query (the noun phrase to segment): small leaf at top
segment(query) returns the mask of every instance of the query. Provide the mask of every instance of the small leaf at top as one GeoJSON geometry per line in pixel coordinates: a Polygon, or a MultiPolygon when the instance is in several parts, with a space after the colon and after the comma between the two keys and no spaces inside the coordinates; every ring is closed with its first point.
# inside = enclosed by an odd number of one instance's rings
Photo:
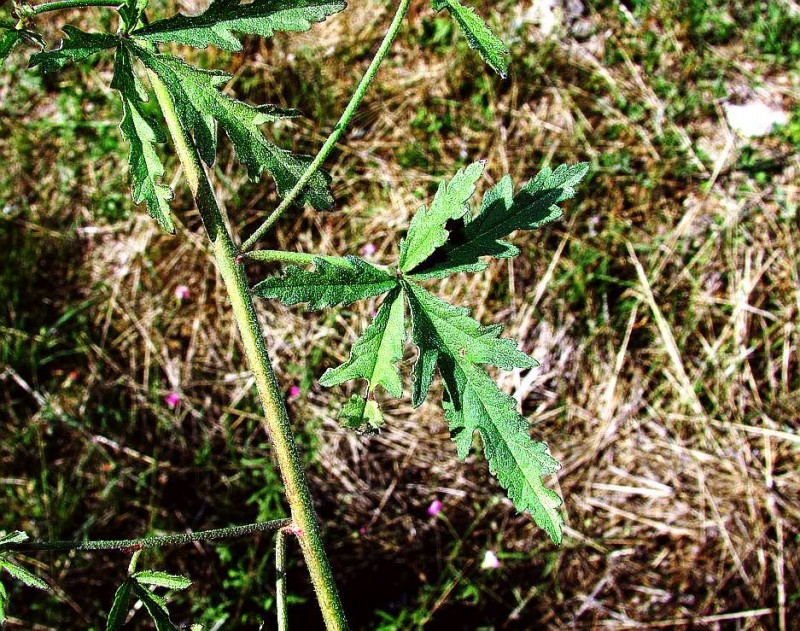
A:
{"type": "Polygon", "coordinates": [[[320,384],[326,387],[331,387],[352,379],[364,378],[368,383],[368,392],[372,393],[378,385],[383,386],[393,397],[400,397],[402,393],[402,382],[400,373],[395,363],[402,359],[405,337],[404,304],[399,286],[388,295],[378,310],[373,321],[365,330],[361,338],[353,345],[350,357],[347,362],[335,368],[328,369],[319,380],[320,384]]]}
{"type": "Polygon", "coordinates": [[[189,579],[179,575],[175,575],[160,571],[145,570],[134,573],[132,576],[139,583],[158,586],[176,590],[182,590],[188,588],[193,582],[189,579]]]}
{"type": "Polygon", "coordinates": [[[41,579],[37,577],[29,571],[21,566],[4,557],[0,559],[0,568],[4,569],[12,576],[23,583],[28,586],[47,591],[51,588],[41,579]]]}
{"type": "Polygon", "coordinates": [[[397,286],[398,282],[396,278],[356,257],[348,256],[343,259],[344,263],[333,263],[321,258],[314,258],[315,270],[308,270],[295,266],[286,267],[283,276],[269,277],[252,288],[255,295],[265,298],[276,299],[287,305],[307,302],[309,309],[314,310],[337,305],[347,305],[359,300],[388,292],[397,286]]]}
{"type": "Polygon", "coordinates": [[[177,627],[171,620],[167,609],[163,599],[154,594],[138,582],[132,581],[132,589],[134,593],[141,601],[154,623],[157,631],[178,631],[177,627]]]}
{"type": "MultiPolygon", "coordinates": [[[[215,120],[221,125],[232,142],[238,159],[245,165],[252,180],[257,180],[265,169],[275,180],[279,194],[284,197],[304,173],[311,158],[295,155],[278,147],[264,137],[259,126],[295,113],[270,106],[255,107],[222,94],[218,88],[231,78],[224,72],[203,70],[187,64],[171,56],[158,54],[134,44],[130,49],[151,70],[157,74],[167,87],[182,125],[193,134],[202,158],[209,165],[213,164],[216,152],[216,139],[215,120]]],[[[302,198],[318,210],[330,210],[333,206],[328,175],[316,171],[304,190],[302,198]]]]}
{"type": "Polygon", "coordinates": [[[424,206],[413,217],[407,235],[400,248],[399,268],[404,273],[408,273],[428,258],[434,250],[444,244],[448,236],[445,224],[464,215],[468,211],[467,203],[475,191],[475,185],[481,174],[485,163],[481,161],[459,170],[451,180],[441,183],[429,209],[424,206]]]}
{"type": "Polygon", "coordinates": [[[511,178],[507,176],[485,194],[479,212],[474,218],[464,217],[463,221],[451,225],[450,239],[425,262],[412,272],[411,276],[418,280],[441,278],[459,272],[478,272],[489,266],[481,257],[506,258],[516,256],[520,252],[517,248],[503,239],[516,230],[537,228],[560,217],[562,213],[559,203],[574,196],[576,187],[588,172],[588,163],[572,165],[561,165],[554,171],[548,168],[543,169],[514,196],[511,178]]]}
{"type": "Polygon", "coordinates": [[[134,30],[139,24],[144,11],[148,4],[148,0],[124,0],[122,6],[118,9],[122,22],[122,32],[127,34],[134,30]]]}
{"type": "Polygon", "coordinates": [[[106,627],[106,631],[118,631],[124,625],[129,609],[129,598],[132,587],[132,580],[127,578],[120,586],[115,593],[111,609],[108,615],[106,627]]]}
{"type": "Polygon", "coordinates": [[[40,66],[43,72],[52,72],[60,69],[69,63],[84,59],[103,50],[116,47],[120,38],[113,34],[99,33],[88,33],[70,25],[65,25],[62,29],[67,37],[63,39],[59,48],[44,51],[34,54],[30,60],[30,67],[40,66]]]}
{"type": "Polygon", "coordinates": [[[338,417],[344,427],[355,431],[362,434],[372,434],[377,433],[384,422],[383,414],[378,404],[374,399],[353,394],[341,410],[338,417]]]}
{"type": "Polygon", "coordinates": [[[467,39],[470,48],[477,50],[480,55],[501,77],[505,77],[507,72],[509,53],[508,49],[502,41],[492,33],[483,20],[475,13],[474,9],[463,6],[459,0],[432,0],[432,7],[437,11],[447,8],[452,16],[456,21],[467,39]]]}
{"type": "Polygon", "coordinates": [[[123,118],[120,124],[120,132],[130,144],[129,169],[132,187],[132,196],[135,203],[146,202],[149,213],[166,232],[174,234],[175,228],[170,211],[169,203],[172,198],[172,190],[160,182],[165,172],[163,165],[155,150],[156,144],[165,142],[165,135],[156,121],[144,113],[141,104],[146,96],[143,87],[134,73],[130,53],[125,45],[120,45],[116,53],[111,87],[119,91],[123,106],[123,118]]]}
{"type": "Polygon", "coordinates": [[[240,0],[214,0],[205,12],[195,16],[178,15],[155,22],[134,32],[132,36],[152,42],[175,42],[201,48],[211,45],[230,51],[240,51],[242,47],[234,32],[270,37],[277,31],[306,31],[315,23],[343,10],[346,6],[345,2],[338,0],[259,0],[243,4],[240,0]]]}
{"type": "Polygon", "coordinates": [[[22,531],[14,531],[0,537],[0,548],[6,545],[11,544],[24,542],[28,539],[28,535],[22,531]]]}

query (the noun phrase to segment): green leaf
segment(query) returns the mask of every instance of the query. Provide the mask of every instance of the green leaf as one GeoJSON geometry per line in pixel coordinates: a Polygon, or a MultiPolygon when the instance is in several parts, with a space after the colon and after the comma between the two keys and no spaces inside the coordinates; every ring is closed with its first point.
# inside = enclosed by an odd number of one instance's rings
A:
{"type": "Polygon", "coordinates": [[[306,31],[316,22],[320,22],[329,16],[345,9],[346,3],[339,0],[258,0],[245,4],[238,0],[214,0],[206,11],[196,16],[177,15],[151,24],[134,32],[134,36],[152,42],[175,42],[201,48],[211,45],[230,51],[240,51],[243,47],[234,32],[271,37],[275,31],[306,31]]]}
{"type": "Polygon", "coordinates": [[[28,539],[28,535],[22,531],[14,531],[1,537],[0,538],[0,548],[6,545],[11,544],[24,542],[28,539]]]}
{"type": "Polygon", "coordinates": [[[562,213],[559,203],[575,195],[575,188],[585,176],[589,167],[588,162],[574,165],[561,165],[554,171],[548,168],[543,169],[534,179],[525,184],[514,197],[511,179],[507,176],[485,194],[480,210],[475,218],[452,226],[449,240],[410,275],[415,279],[442,278],[458,272],[478,272],[489,266],[481,257],[506,258],[516,256],[520,252],[516,247],[502,240],[516,230],[537,228],[560,217],[562,213]]]}
{"type": "Polygon", "coordinates": [[[124,0],[123,4],[118,10],[122,23],[122,32],[128,34],[138,26],[149,0],[124,0]]]}
{"type": "Polygon", "coordinates": [[[558,509],[562,502],[555,492],[544,485],[542,477],[556,472],[561,466],[551,457],[546,443],[531,441],[528,421],[517,412],[514,399],[502,392],[482,370],[466,362],[448,361],[450,372],[444,379],[447,394],[444,404],[452,437],[456,444],[459,459],[464,460],[472,447],[474,431],[479,431],[484,447],[484,454],[489,463],[490,472],[496,476],[519,511],[529,511],[538,525],[557,543],[561,543],[563,520],[558,509]]]}
{"type": "Polygon", "coordinates": [[[133,581],[129,579],[120,585],[115,594],[110,612],[107,619],[106,631],[116,631],[124,625],[129,609],[129,598],[133,581]]]}
{"type": "Polygon", "coordinates": [[[132,588],[135,594],[141,601],[154,623],[157,631],[178,631],[176,626],[171,620],[167,609],[163,599],[154,594],[135,580],[132,584],[132,588]]]}
{"type": "Polygon", "coordinates": [[[362,397],[355,393],[343,407],[338,416],[345,428],[352,429],[363,434],[372,434],[377,433],[384,422],[383,414],[377,402],[373,398],[367,397],[362,397]]]}
{"type": "Polygon", "coordinates": [[[557,510],[561,499],[543,485],[541,477],[557,470],[559,464],[549,456],[546,445],[530,441],[527,421],[516,412],[514,400],[499,390],[496,384],[476,365],[490,363],[505,369],[516,367],[528,368],[536,365],[535,361],[517,349],[513,341],[497,337],[501,331],[499,326],[484,327],[468,316],[468,310],[455,307],[429,294],[422,288],[406,280],[403,284],[410,307],[413,340],[419,349],[419,357],[415,366],[413,402],[416,407],[422,403],[430,386],[434,370],[438,366],[444,382],[446,395],[444,405],[459,457],[463,460],[469,451],[475,430],[480,432],[491,471],[499,480],[519,511],[529,510],[538,524],[557,542],[561,537],[561,517],[557,510]]]}
{"type": "Polygon", "coordinates": [[[0,62],[4,62],[15,46],[21,42],[23,38],[21,33],[18,29],[11,28],[0,34],[0,62]]]}
{"type": "Polygon", "coordinates": [[[146,95],[133,70],[131,56],[126,46],[121,45],[117,50],[111,87],[119,91],[123,105],[123,118],[120,124],[121,135],[130,143],[129,170],[132,187],[132,196],[135,203],[145,202],[149,213],[165,231],[175,234],[175,227],[171,217],[169,203],[172,198],[172,190],[167,186],[160,183],[165,171],[162,163],[155,150],[156,143],[165,143],[166,138],[157,121],[145,114],[141,106],[146,95]]]}
{"type": "Polygon", "coordinates": [[[372,323],[365,330],[363,335],[352,348],[350,357],[347,362],[335,368],[328,369],[319,380],[320,384],[326,387],[331,387],[352,379],[364,378],[368,383],[368,392],[372,393],[378,385],[383,386],[393,397],[400,397],[402,393],[402,382],[400,373],[395,363],[402,359],[405,337],[404,304],[399,286],[387,296],[378,311],[372,323]]]}
{"type": "Polygon", "coordinates": [[[8,603],[8,594],[5,587],[1,581],[0,584],[0,626],[4,625],[7,619],[6,611],[8,603]]]}
{"type": "Polygon", "coordinates": [[[13,577],[22,582],[27,586],[47,591],[51,588],[41,579],[40,579],[26,569],[7,558],[0,558],[0,568],[4,569],[13,577]]]}
{"type": "Polygon", "coordinates": [[[150,585],[158,586],[176,590],[182,590],[188,588],[193,582],[189,579],[179,575],[175,575],[159,571],[146,570],[137,572],[131,576],[140,583],[150,585]]]}
{"type": "Polygon", "coordinates": [[[420,405],[424,399],[431,381],[437,358],[448,355],[461,362],[473,364],[493,364],[504,370],[516,368],[531,368],[538,365],[536,361],[518,349],[513,340],[499,337],[503,327],[498,324],[485,327],[469,316],[469,309],[456,307],[432,295],[421,287],[405,280],[404,286],[411,310],[413,339],[420,351],[421,368],[415,372],[414,406],[420,405]]]}
{"type": "Polygon", "coordinates": [[[398,282],[396,278],[356,257],[349,256],[342,259],[343,263],[333,263],[323,258],[314,258],[315,270],[308,270],[295,266],[288,266],[282,276],[268,278],[256,285],[252,290],[255,295],[265,298],[276,299],[287,305],[307,302],[309,309],[314,310],[337,305],[347,305],[359,300],[388,292],[397,286],[398,282]]]}
{"type": "MultiPolygon", "coordinates": [[[[255,107],[222,94],[218,88],[232,77],[224,72],[204,70],[191,66],[173,57],[154,53],[138,46],[132,46],[131,50],[165,83],[177,110],[178,116],[185,128],[194,134],[197,145],[203,159],[209,165],[213,164],[216,151],[216,134],[214,121],[219,122],[232,142],[238,158],[246,167],[251,179],[257,180],[265,169],[275,180],[279,194],[284,196],[303,174],[311,158],[295,155],[276,146],[265,138],[259,129],[261,125],[285,117],[286,112],[273,106],[255,107]]],[[[319,210],[330,210],[334,204],[328,185],[329,179],[323,172],[316,172],[304,190],[303,199],[319,210]]]]}
{"type": "Polygon", "coordinates": [[[103,50],[116,47],[120,40],[116,35],[101,33],[88,33],[70,25],[65,25],[62,29],[67,37],[62,40],[59,48],[44,51],[34,54],[31,58],[29,66],[41,66],[42,72],[52,72],[60,69],[69,63],[84,59],[103,50]]]}
{"type": "Polygon", "coordinates": [[[462,217],[468,210],[467,203],[475,191],[475,185],[483,170],[485,162],[481,161],[459,170],[451,180],[440,184],[430,208],[423,207],[418,210],[411,222],[406,239],[401,243],[400,252],[399,268],[404,273],[411,271],[431,255],[435,249],[443,245],[449,236],[445,226],[447,222],[462,217]]]}
{"type": "Polygon", "coordinates": [[[481,18],[475,13],[474,9],[463,6],[459,0],[432,0],[432,7],[437,11],[447,8],[452,16],[456,21],[467,39],[470,48],[477,50],[480,55],[501,77],[505,78],[508,66],[509,52],[506,46],[498,37],[494,35],[481,18]]]}

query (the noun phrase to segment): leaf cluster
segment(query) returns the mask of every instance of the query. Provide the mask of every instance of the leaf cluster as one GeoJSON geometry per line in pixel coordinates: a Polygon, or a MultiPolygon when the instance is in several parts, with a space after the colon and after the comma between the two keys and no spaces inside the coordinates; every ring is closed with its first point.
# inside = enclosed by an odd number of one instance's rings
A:
{"type": "Polygon", "coordinates": [[[192,582],[188,578],[159,571],[143,570],[131,574],[116,591],[107,620],[106,631],[116,631],[122,628],[128,616],[132,597],[141,602],[145,610],[153,622],[157,631],[177,631],[178,627],[171,621],[165,598],[154,592],[151,588],[165,588],[169,590],[184,590],[190,586],[192,582]]]}
{"type": "Polygon", "coordinates": [[[252,289],[256,295],[290,304],[307,303],[310,309],[349,304],[359,299],[386,294],[374,318],[352,349],[348,361],[325,372],[319,382],[327,388],[353,379],[367,382],[364,396],[353,395],[339,414],[345,426],[367,433],[378,431],[384,421],[374,393],[379,386],[394,397],[402,396],[402,380],[397,364],[402,358],[406,337],[406,304],[410,315],[411,338],[418,351],[413,369],[412,402],[416,408],[426,400],[435,372],[440,373],[444,387],[443,407],[460,460],[468,456],[476,432],[480,435],[491,472],[496,476],[519,511],[529,510],[537,523],[557,542],[561,537],[560,499],[541,479],[560,468],[545,444],[530,439],[528,422],[517,412],[515,401],[501,390],[482,368],[491,364],[503,370],[529,369],[538,363],[516,347],[515,341],[501,337],[501,325],[483,326],[471,317],[468,309],[452,305],[430,293],[419,284],[424,280],[486,269],[488,258],[506,258],[518,255],[520,250],[505,240],[515,230],[536,228],[562,215],[558,204],[571,197],[589,169],[586,164],[545,168],[515,193],[509,176],[502,179],[484,195],[477,214],[473,216],[468,206],[485,165],[477,161],[440,185],[429,207],[422,206],[412,219],[406,238],[401,241],[398,268],[381,268],[355,257],[314,259],[314,270],[289,265],[281,276],[265,278],[252,289]]]}

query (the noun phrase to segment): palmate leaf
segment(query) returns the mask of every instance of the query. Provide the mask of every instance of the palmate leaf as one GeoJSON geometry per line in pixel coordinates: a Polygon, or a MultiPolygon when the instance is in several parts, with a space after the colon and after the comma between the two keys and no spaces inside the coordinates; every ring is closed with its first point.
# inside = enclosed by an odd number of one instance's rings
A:
{"type": "Polygon", "coordinates": [[[519,254],[519,250],[513,245],[502,240],[514,231],[522,229],[533,229],[560,217],[562,213],[559,203],[574,196],[576,187],[588,172],[588,163],[561,165],[554,171],[548,168],[543,169],[514,196],[511,179],[507,175],[485,194],[477,216],[450,226],[451,232],[449,240],[427,260],[409,274],[416,280],[445,277],[458,272],[478,272],[489,266],[481,257],[509,258],[519,254]]]}
{"type": "Polygon", "coordinates": [[[388,295],[378,310],[373,322],[365,330],[362,336],[353,346],[350,357],[347,362],[335,368],[328,369],[319,380],[320,384],[326,387],[331,387],[352,379],[364,378],[368,383],[368,392],[372,393],[379,384],[393,396],[399,398],[402,394],[402,386],[401,375],[395,363],[402,359],[405,335],[404,303],[399,286],[388,295]]]}
{"type": "Polygon", "coordinates": [[[502,77],[506,77],[509,55],[509,51],[503,42],[496,36],[492,32],[481,18],[475,13],[474,9],[463,6],[459,0],[432,0],[432,6],[436,12],[446,8],[458,24],[467,39],[470,48],[475,49],[485,61],[502,77]]]}
{"type": "Polygon", "coordinates": [[[439,362],[447,395],[444,405],[452,437],[456,444],[459,459],[464,460],[470,451],[475,430],[480,433],[490,471],[507,491],[509,497],[519,511],[529,511],[538,525],[557,543],[561,543],[563,520],[558,509],[562,502],[555,492],[544,485],[542,477],[556,472],[561,466],[551,457],[547,445],[530,439],[528,421],[517,412],[514,399],[501,391],[492,379],[473,364],[448,358],[447,362],[439,362]]]}
{"type": "Polygon", "coordinates": [[[337,305],[348,305],[358,300],[389,292],[398,285],[397,278],[375,267],[356,257],[349,256],[336,263],[320,258],[314,258],[315,270],[307,270],[297,266],[288,266],[282,276],[270,277],[257,284],[252,290],[255,295],[266,298],[276,299],[287,305],[307,302],[309,309],[314,310],[337,305]]]}
{"type": "Polygon", "coordinates": [[[405,273],[413,269],[429,257],[434,250],[444,244],[447,239],[448,233],[444,227],[447,222],[460,218],[468,210],[467,203],[475,191],[475,185],[483,170],[485,162],[481,161],[459,170],[450,181],[441,183],[429,209],[423,206],[414,216],[411,222],[406,239],[401,243],[399,266],[400,270],[405,273]]]}
{"type": "MultiPolygon", "coordinates": [[[[209,165],[213,164],[216,152],[215,120],[221,125],[232,142],[238,158],[246,167],[251,179],[257,180],[265,169],[275,180],[279,194],[285,196],[305,171],[310,158],[295,155],[276,146],[264,137],[259,128],[265,123],[296,114],[273,106],[254,107],[222,94],[218,88],[232,77],[225,72],[198,69],[170,56],[158,54],[132,44],[131,51],[151,70],[157,74],[167,87],[182,123],[194,136],[202,158],[209,165]]],[[[334,203],[328,184],[328,177],[320,171],[313,175],[301,196],[317,210],[330,210],[334,203]]]]}
{"type": "Polygon", "coordinates": [[[144,113],[141,106],[147,96],[133,71],[130,53],[126,45],[122,44],[117,50],[111,87],[119,91],[123,106],[123,118],[120,124],[121,135],[130,143],[129,169],[132,187],[132,196],[135,203],[146,202],[149,213],[166,232],[175,233],[175,227],[171,217],[169,203],[172,198],[171,188],[158,182],[164,174],[164,167],[155,150],[156,144],[165,142],[165,135],[156,121],[144,113]]]}
{"type": "Polygon", "coordinates": [[[468,317],[465,309],[454,307],[432,296],[420,287],[408,281],[402,281],[410,306],[413,342],[419,347],[419,357],[414,369],[413,405],[420,405],[425,398],[437,365],[443,378],[446,394],[444,405],[459,457],[463,460],[469,451],[475,430],[480,432],[491,471],[499,480],[518,510],[529,510],[538,524],[558,543],[561,538],[561,518],[557,510],[560,500],[554,492],[544,487],[541,477],[557,470],[559,464],[548,455],[546,444],[533,442],[528,436],[528,422],[516,412],[514,400],[502,392],[477,364],[491,363],[505,369],[535,366],[535,360],[520,352],[511,340],[498,338],[499,327],[485,327],[468,317]]]}
{"type": "Polygon", "coordinates": [[[179,15],[155,22],[134,32],[133,36],[152,42],[175,42],[201,48],[211,45],[230,51],[238,51],[242,49],[241,43],[234,33],[254,34],[264,37],[271,37],[275,31],[304,31],[310,29],[313,23],[322,21],[329,16],[345,9],[346,3],[340,0],[256,0],[245,4],[238,0],[214,0],[206,11],[196,16],[179,15]]]}
{"type": "Polygon", "coordinates": [[[59,70],[69,63],[87,58],[92,55],[117,46],[119,39],[116,35],[103,33],[87,33],[73,26],[65,25],[63,30],[66,35],[58,48],[44,51],[34,54],[30,60],[30,67],[40,66],[43,72],[51,72],[59,70]]]}

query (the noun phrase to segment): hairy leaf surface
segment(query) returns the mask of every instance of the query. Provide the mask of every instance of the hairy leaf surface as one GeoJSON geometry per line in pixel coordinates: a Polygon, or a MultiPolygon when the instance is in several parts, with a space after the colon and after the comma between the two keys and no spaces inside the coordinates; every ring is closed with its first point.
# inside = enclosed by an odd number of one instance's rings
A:
{"type": "MultiPolygon", "coordinates": [[[[137,46],[132,49],[142,62],[160,77],[167,87],[182,123],[194,135],[203,160],[209,165],[213,164],[216,152],[216,134],[214,120],[221,125],[232,142],[238,158],[246,167],[251,179],[257,180],[265,169],[275,180],[279,194],[284,196],[302,176],[311,158],[295,155],[278,147],[264,137],[259,128],[265,123],[293,115],[295,111],[286,111],[273,106],[255,107],[222,94],[218,88],[232,77],[225,72],[198,69],[170,56],[157,54],[137,46]]],[[[305,189],[302,198],[318,210],[329,210],[334,205],[328,184],[329,179],[323,172],[316,172],[305,189]]]]}
{"type": "Polygon", "coordinates": [[[353,346],[350,357],[347,362],[335,368],[328,369],[319,380],[320,384],[326,387],[337,385],[349,380],[361,378],[367,380],[370,394],[379,385],[386,389],[393,397],[402,396],[402,382],[400,373],[395,363],[402,359],[405,336],[404,304],[399,286],[387,296],[378,311],[373,322],[365,330],[363,335],[353,346]]]}
{"type": "Polygon", "coordinates": [[[306,31],[315,23],[343,10],[346,6],[345,2],[338,0],[255,0],[249,3],[243,3],[239,0],[214,0],[206,11],[196,16],[179,15],[155,22],[134,32],[134,36],[152,42],[175,42],[201,48],[211,45],[230,51],[238,51],[242,49],[241,43],[234,33],[243,33],[271,37],[275,31],[306,31]]]}
{"type": "Polygon", "coordinates": [[[138,203],[145,202],[149,213],[165,231],[174,234],[175,228],[170,212],[169,203],[172,198],[172,190],[159,182],[165,171],[162,163],[155,150],[156,144],[165,142],[166,138],[157,121],[145,114],[141,106],[147,96],[133,71],[129,50],[124,44],[118,48],[115,58],[114,71],[111,87],[119,91],[123,106],[123,118],[120,124],[120,132],[130,144],[129,169],[131,181],[133,202],[138,203]]]}
{"type": "Polygon", "coordinates": [[[87,58],[92,55],[117,46],[119,39],[116,35],[103,33],[88,33],[70,25],[65,25],[62,29],[66,35],[58,48],[44,51],[34,54],[30,60],[30,67],[40,66],[43,72],[51,72],[59,70],[69,63],[87,58]]]}
{"type": "Polygon", "coordinates": [[[0,558],[0,568],[5,569],[10,575],[28,586],[47,591],[51,588],[45,582],[23,567],[13,562],[7,558],[0,558]]]}
{"type": "Polygon", "coordinates": [[[476,162],[469,166],[459,170],[450,181],[441,183],[429,209],[424,206],[415,214],[411,222],[406,239],[401,243],[399,267],[405,273],[412,270],[430,256],[435,250],[446,242],[448,233],[445,227],[446,222],[460,218],[468,211],[467,203],[475,191],[475,185],[483,170],[485,162],[476,162]]]}
{"type": "Polygon", "coordinates": [[[309,270],[296,266],[287,267],[282,276],[270,277],[257,284],[253,289],[254,295],[278,300],[287,305],[307,302],[309,309],[314,310],[337,305],[348,305],[358,300],[385,293],[396,287],[399,282],[396,278],[356,257],[349,256],[342,259],[345,263],[334,263],[322,258],[314,258],[315,270],[309,270]]]}
{"type": "Polygon", "coordinates": [[[132,588],[135,594],[141,601],[154,623],[157,631],[178,631],[177,627],[171,620],[164,600],[150,591],[144,586],[137,581],[132,582],[132,588]]]}
{"type": "Polygon", "coordinates": [[[475,13],[474,9],[463,6],[459,0],[432,0],[432,7],[439,12],[446,7],[456,21],[467,39],[470,48],[475,49],[485,61],[502,77],[506,76],[509,57],[509,51],[505,45],[488,27],[482,19],[475,13]]]}
{"type": "Polygon", "coordinates": [[[525,184],[514,197],[511,179],[507,175],[485,194],[478,214],[471,220],[466,216],[464,221],[452,226],[450,239],[423,264],[412,272],[411,276],[416,279],[442,278],[458,272],[474,272],[484,270],[488,265],[481,257],[507,258],[515,256],[520,253],[517,248],[503,239],[516,230],[537,228],[560,217],[563,211],[557,204],[574,196],[576,187],[588,172],[588,163],[561,165],[554,171],[548,168],[543,169],[534,179],[525,184]]]}
{"type": "Polygon", "coordinates": [[[0,549],[10,544],[20,543],[25,541],[28,539],[28,535],[22,531],[13,531],[1,537],[0,538],[0,549]]]}
{"type": "Polygon", "coordinates": [[[175,590],[183,590],[189,587],[193,583],[190,579],[183,576],[171,574],[162,571],[144,570],[131,575],[135,580],[142,584],[157,586],[175,590]]]}
{"type": "Polygon", "coordinates": [[[464,460],[471,449],[474,431],[479,431],[484,447],[484,454],[489,463],[490,472],[496,476],[519,511],[529,510],[536,523],[557,543],[561,543],[563,520],[558,509],[562,502],[560,496],[543,484],[542,477],[556,472],[561,466],[551,457],[547,445],[530,439],[528,421],[517,412],[515,400],[500,390],[492,379],[476,366],[456,359],[449,367],[453,372],[444,375],[444,381],[447,394],[444,405],[450,426],[451,435],[456,444],[459,459],[464,460]]]}
{"type": "Polygon", "coordinates": [[[503,393],[477,364],[491,363],[505,369],[534,366],[537,362],[517,349],[513,341],[499,337],[500,327],[484,327],[468,316],[468,310],[447,304],[409,281],[404,281],[404,288],[410,305],[413,341],[419,347],[419,357],[414,372],[414,405],[421,405],[430,386],[434,369],[438,366],[445,385],[446,395],[444,405],[460,458],[464,459],[469,451],[475,430],[480,432],[491,471],[499,480],[519,511],[529,510],[538,524],[558,543],[561,537],[561,518],[557,510],[561,499],[543,485],[541,477],[557,470],[559,464],[548,455],[546,444],[533,442],[528,436],[528,422],[517,413],[514,400],[503,393]]]}
{"type": "Polygon", "coordinates": [[[128,605],[132,586],[132,579],[129,579],[122,583],[115,593],[111,609],[108,615],[106,627],[106,631],[118,631],[124,625],[129,609],[128,605]]]}

